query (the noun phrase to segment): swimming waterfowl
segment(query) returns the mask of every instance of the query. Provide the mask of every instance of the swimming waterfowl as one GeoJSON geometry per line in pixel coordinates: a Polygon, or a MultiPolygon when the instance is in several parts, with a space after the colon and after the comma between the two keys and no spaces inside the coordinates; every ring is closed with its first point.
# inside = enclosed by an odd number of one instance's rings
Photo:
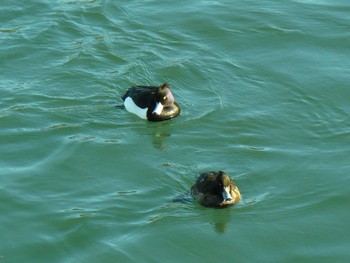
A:
{"type": "Polygon", "coordinates": [[[125,108],[130,112],[138,116],[143,119],[156,122],[171,119],[179,115],[181,111],[179,105],[175,102],[174,97],[170,90],[170,87],[168,83],[164,83],[158,87],[156,86],[134,86],[128,89],[125,94],[121,98],[123,99],[125,108]]]}
{"type": "Polygon", "coordinates": [[[226,173],[222,171],[209,171],[201,174],[200,175],[193,186],[191,188],[190,192],[193,197],[198,201],[198,203],[206,207],[213,207],[222,208],[230,206],[235,204],[242,199],[238,188],[237,187],[226,173]]]}

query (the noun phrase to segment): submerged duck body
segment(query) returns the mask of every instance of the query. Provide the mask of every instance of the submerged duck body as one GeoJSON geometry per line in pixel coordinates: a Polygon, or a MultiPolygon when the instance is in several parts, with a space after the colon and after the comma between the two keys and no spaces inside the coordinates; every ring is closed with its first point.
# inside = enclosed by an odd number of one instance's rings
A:
{"type": "Polygon", "coordinates": [[[134,86],[128,89],[125,94],[121,98],[123,99],[125,108],[130,112],[138,116],[143,119],[146,119],[150,121],[162,121],[166,120],[171,119],[179,115],[181,111],[179,105],[175,101],[173,95],[170,90],[169,84],[165,83],[159,87],[155,86],[134,86]]]}
{"type": "Polygon", "coordinates": [[[192,186],[190,191],[192,196],[202,205],[206,207],[213,207],[222,208],[230,206],[235,204],[242,199],[238,188],[226,173],[222,171],[214,172],[216,171],[208,171],[210,172],[205,172],[200,175],[194,185],[192,186]]]}

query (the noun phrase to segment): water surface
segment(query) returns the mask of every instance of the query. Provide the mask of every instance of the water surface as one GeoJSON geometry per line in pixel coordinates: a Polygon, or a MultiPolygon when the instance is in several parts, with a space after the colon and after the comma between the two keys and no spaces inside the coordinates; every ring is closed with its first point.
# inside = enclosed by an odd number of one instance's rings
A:
{"type": "Polygon", "coordinates": [[[17,3],[4,0],[0,13],[0,179],[0,233],[0,262],[297,262],[345,262],[349,257],[349,179],[350,98],[349,5],[347,1],[222,1],[129,1],[124,3],[113,1],[40,0],[17,3]],[[182,115],[173,120],[160,123],[149,123],[113,106],[121,103],[120,96],[131,85],[158,85],[164,82],[170,83],[175,97],[182,108],[182,115]],[[172,202],[174,198],[187,192],[198,174],[207,170],[223,170],[230,174],[240,189],[243,199],[237,206],[222,210],[204,208],[193,202],[172,202]]]}

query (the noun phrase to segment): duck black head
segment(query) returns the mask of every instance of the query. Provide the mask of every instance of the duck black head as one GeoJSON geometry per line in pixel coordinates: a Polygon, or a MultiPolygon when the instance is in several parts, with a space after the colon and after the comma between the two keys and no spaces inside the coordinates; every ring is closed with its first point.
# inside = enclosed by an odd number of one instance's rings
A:
{"type": "Polygon", "coordinates": [[[160,86],[159,87],[156,92],[156,106],[152,113],[155,114],[160,115],[163,109],[164,108],[172,106],[174,103],[174,97],[171,91],[170,92],[170,87],[168,83],[165,83],[160,86]]]}
{"type": "Polygon", "coordinates": [[[231,180],[228,175],[224,172],[223,171],[219,171],[218,176],[217,176],[215,181],[216,183],[217,189],[220,193],[222,195],[224,203],[225,202],[229,202],[233,199],[230,193],[231,189],[231,180]]]}

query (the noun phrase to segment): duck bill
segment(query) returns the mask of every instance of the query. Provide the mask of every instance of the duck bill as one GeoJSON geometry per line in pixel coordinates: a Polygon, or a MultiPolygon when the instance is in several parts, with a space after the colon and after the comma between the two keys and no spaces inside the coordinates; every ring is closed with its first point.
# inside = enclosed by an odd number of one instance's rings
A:
{"type": "Polygon", "coordinates": [[[224,187],[224,191],[223,189],[222,195],[224,202],[229,202],[233,201],[233,199],[230,193],[230,187],[224,187]]]}
{"type": "Polygon", "coordinates": [[[153,112],[151,113],[153,114],[160,115],[164,107],[159,101],[156,105],[156,106],[153,112]]]}

